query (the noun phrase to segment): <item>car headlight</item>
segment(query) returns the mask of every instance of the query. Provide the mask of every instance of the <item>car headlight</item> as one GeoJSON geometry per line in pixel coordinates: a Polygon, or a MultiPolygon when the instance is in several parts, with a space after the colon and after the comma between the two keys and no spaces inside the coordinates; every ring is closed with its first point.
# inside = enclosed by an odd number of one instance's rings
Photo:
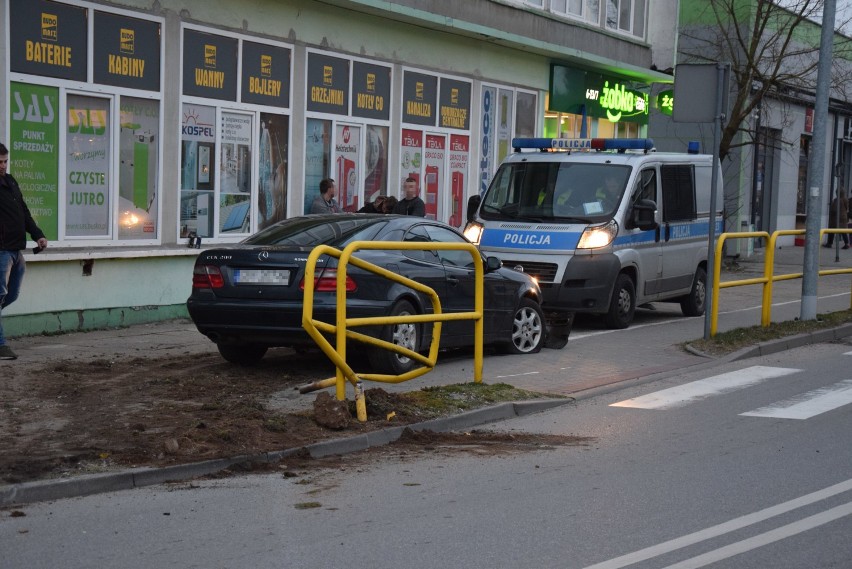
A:
{"type": "Polygon", "coordinates": [[[468,240],[475,245],[479,245],[480,240],[483,229],[483,227],[481,224],[474,222],[469,222],[466,226],[463,233],[468,240]]]}
{"type": "Polygon", "coordinates": [[[618,224],[614,219],[604,225],[587,227],[582,234],[576,249],[593,249],[609,246],[615,238],[618,232],[618,224]]]}

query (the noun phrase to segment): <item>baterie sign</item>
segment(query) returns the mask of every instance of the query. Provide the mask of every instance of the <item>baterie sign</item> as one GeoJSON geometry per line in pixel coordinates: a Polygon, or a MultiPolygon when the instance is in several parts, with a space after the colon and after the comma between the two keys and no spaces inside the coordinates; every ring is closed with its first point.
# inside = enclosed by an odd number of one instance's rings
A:
{"type": "Polygon", "coordinates": [[[242,69],[241,98],[243,102],[288,108],[290,104],[290,84],[291,50],[286,48],[245,41],[242,46],[242,69]]]}
{"type": "Polygon", "coordinates": [[[183,94],[232,101],[236,101],[237,67],[237,39],[185,29],[183,35],[184,49],[183,72],[183,94]]]}
{"type": "Polygon", "coordinates": [[[16,72],[81,81],[87,81],[87,62],[88,26],[86,9],[59,3],[35,0],[10,0],[10,57],[11,71],[16,72]]]}
{"type": "Polygon", "coordinates": [[[96,83],[155,91],[160,91],[160,23],[101,12],[95,12],[93,63],[94,79],[96,83]]]}

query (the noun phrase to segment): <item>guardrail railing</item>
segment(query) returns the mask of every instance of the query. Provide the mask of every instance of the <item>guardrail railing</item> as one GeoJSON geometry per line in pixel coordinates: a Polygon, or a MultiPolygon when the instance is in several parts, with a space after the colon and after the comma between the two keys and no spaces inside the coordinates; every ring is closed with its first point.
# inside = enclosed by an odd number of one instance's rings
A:
{"type": "MultiPolygon", "coordinates": [[[[782,236],[799,235],[804,235],[806,230],[778,230],[770,234],[764,231],[754,232],[733,232],[720,234],[716,244],[715,253],[715,259],[712,276],[713,280],[711,308],[710,337],[715,336],[717,332],[719,303],[719,289],[758,284],[763,284],[761,312],[761,327],[768,327],[771,322],[772,295],[774,282],[802,278],[803,272],[774,275],[774,263],[777,239],[782,236]],[[723,246],[726,240],[739,238],[762,238],[767,240],[766,251],[764,259],[764,276],[760,277],[720,282],[721,267],[723,246]]],[[[842,274],[852,274],[852,267],[843,269],[823,269],[818,271],[819,276],[842,274]]],[[[852,229],[820,229],[820,244],[824,234],[852,234],[852,229]]],[[[852,297],[849,304],[852,309],[852,297]]]]}
{"type": "Polygon", "coordinates": [[[360,422],[366,421],[366,409],[361,380],[366,380],[389,383],[398,383],[416,378],[432,370],[437,362],[442,322],[458,320],[474,320],[474,381],[480,383],[482,379],[484,327],[483,312],[484,304],[483,265],[481,256],[474,245],[467,243],[452,243],[380,242],[357,241],[349,244],[342,250],[323,245],[313,249],[306,264],[302,326],[337,368],[335,377],[309,384],[301,389],[303,393],[336,385],[337,400],[345,400],[345,380],[349,381],[354,387],[357,417],[360,422]],[[475,273],[474,311],[444,314],[438,295],[432,288],[354,256],[360,250],[467,250],[472,256],[475,273]],[[347,269],[350,264],[362,269],[373,272],[424,294],[431,300],[433,314],[346,318],[346,287],[347,269]],[[419,362],[422,366],[399,375],[356,373],[346,361],[347,338],[376,347],[390,350],[419,362]],[[416,352],[384,340],[349,330],[353,327],[375,325],[393,325],[403,323],[434,323],[428,357],[416,352]],[[313,318],[316,261],[323,255],[338,258],[335,323],[331,324],[313,318]],[[335,336],[336,346],[332,346],[323,333],[335,336]]]}

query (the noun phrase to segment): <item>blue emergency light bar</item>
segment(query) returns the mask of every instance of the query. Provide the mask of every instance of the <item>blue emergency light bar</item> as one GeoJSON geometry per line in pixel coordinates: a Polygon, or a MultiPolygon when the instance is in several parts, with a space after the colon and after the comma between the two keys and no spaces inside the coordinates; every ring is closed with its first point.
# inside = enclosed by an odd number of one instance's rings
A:
{"type": "Polygon", "coordinates": [[[616,150],[622,152],[626,150],[642,150],[646,152],[654,148],[654,144],[652,139],[599,138],[583,139],[555,138],[512,138],[512,146],[517,153],[523,149],[554,150],[616,150]]]}

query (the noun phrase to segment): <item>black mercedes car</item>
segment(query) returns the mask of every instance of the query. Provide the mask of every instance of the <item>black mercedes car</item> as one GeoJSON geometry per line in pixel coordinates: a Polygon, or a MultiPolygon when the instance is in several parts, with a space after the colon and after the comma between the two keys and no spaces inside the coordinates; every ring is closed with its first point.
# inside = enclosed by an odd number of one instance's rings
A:
{"type": "MultiPolygon", "coordinates": [[[[248,366],[259,361],[270,347],[283,346],[298,348],[316,345],[302,326],[305,265],[312,250],[320,244],[342,249],[352,241],[381,241],[461,243],[468,241],[449,225],[417,217],[369,214],[339,214],[331,215],[310,215],[288,219],[267,228],[237,244],[201,251],[194,266],[192,293],[187,302],[188,312],[200,332],[215,342],[222,356],[228,361],[248,366]]],[[[493,344],[510,353],[534,353],[543,348],[546,332],[540,305],[541,293],[536,281],[525,273],[502,267],[496,258],[484,259],[484,316],[485,344],[493,344]]],[[[468,251],[428,250],[361,250],[355,256],[435,289],[444,312],[472,312],[475,278],[473,261],[468,251]]],[[[347,269],[347,318],[429,313],[433,310],[428,297],[408,287],[351,265],[347,269]]],[[[324,255],[316,262],[313,318],[330,323],[335,322],[337,259],[324,255]]],[[[427,351],[431,340],[432,323],[371,327],[357,327],[357,331],[387,340],[417,351],[427,351]]],[[[367,347],[370,363],[375,371],[398,374],[413,369],[415,362],[392,351],[367,347]]],[[[443,323],[440,344],[441,349],[473,345],[473,320],[447,321],[443,323]]]]}

